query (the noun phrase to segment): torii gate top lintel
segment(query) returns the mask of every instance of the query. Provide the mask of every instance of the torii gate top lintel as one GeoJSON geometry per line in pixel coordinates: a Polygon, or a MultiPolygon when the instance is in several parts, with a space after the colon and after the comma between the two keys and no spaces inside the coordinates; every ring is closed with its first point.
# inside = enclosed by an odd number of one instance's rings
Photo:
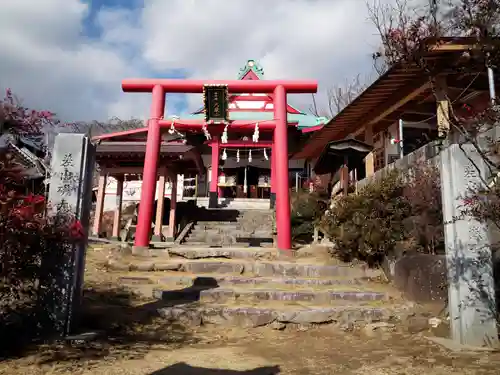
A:
{"type": "Polygon", "coordinates": [[[164,93],[203,93],[203,89],[205,85],[226,85],[229,93],[263,93],[267,94],[272,93],[279,85],[284,88],[286,93],[295,94],[306,93],[316,93],[318,88],[318,83],[314,80],[206,80],[164,79],[126,79],[122,81],[122,90],[125,92],[152,92],[154,87],[158,86],[162,87],[164,93]]]}

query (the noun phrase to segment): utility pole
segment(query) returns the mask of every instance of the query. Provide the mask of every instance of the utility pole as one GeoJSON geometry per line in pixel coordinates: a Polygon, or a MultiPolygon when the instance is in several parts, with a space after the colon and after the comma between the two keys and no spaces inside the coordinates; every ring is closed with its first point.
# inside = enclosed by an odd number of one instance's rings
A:
{"type": "Polygon", "coordinates": [[[496,104],[496,97],[494,77],[494,73],[488,60],[489,60],[489,52],[487,55],[487,69],[488,75],[489,91],[491,104],[494,105],[496,104]]]}
{"type": "Polygon", "coordinates": [[[401,160],[404,156],[403,141],[403,120],[401,119],[399,119],[398,135],[399,137],[398,147],[399,147],[400,158],[401,160]]]}

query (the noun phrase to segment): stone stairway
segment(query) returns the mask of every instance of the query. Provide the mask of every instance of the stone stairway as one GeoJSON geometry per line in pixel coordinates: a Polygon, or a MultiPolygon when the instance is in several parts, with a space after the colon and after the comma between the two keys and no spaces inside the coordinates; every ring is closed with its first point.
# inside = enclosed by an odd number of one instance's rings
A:
{"type": "Polygon", "coordinates": [[[200,216],[185,237],[182,239],[181,244],[185,246],[210,246],[215,247],[246,246],[272,246],[273,242],[273,216],[272,211],[268,209],[260,210],[255,209],[243,210],[237,210],[222,209],[218,210],[206,210],[200,211],[200,216]]]}
{"type": "Polygon", "coordinates": [[[379,271],[309,255],[282,258],[274,248],[255,248],[247,247],[217,248],[186,246],[180,246],[167,250],[151,250],[148,256],[133,256],[130,252],[116,251],[106,262],[108,269],[120,271],[122,285],[157,300],[159,315],[170,321],[188,325],[217,324],[253,327],[270,325],[274,328],[281,329],[288,325],[338,324],[356,325],[382,321],[396,321],[409,309],[398,293],[388,285],[378,280],[379,271]]]}
{"type": "MultiPolygon", "coordinates": [[[[270,199],[242,198],[218,198],[218,206],[220,209],[237,210],[268,210],[270,207],[270,199]]],[[[209,199],[202,197],[196,198],[196,202],[199,207],[203,207],[208,208],[209,203],[209,199]]]]}

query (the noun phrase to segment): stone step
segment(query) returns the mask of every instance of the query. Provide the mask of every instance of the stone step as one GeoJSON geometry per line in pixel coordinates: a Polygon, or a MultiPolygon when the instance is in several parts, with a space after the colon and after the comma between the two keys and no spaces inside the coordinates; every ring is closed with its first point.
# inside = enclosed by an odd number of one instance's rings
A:
{"type": "Polygon", "coordinates": [[[272,237],[272,231],[255,231],[233,230],[227,230],[220,228],[222,229],[212,229],[208,230],[202,229],[195,229],[191,231],[190,236],[216,236],[221,235],[235,237],[248,237],[263,238],[267,238],[272,237]]]}
{"type": "Polygon", "coordinates": [[[109,258],[106,265],[111,269],[122,270],[157,271],[164,271],[168,270],[173,271],[186,272],[194,274],[204,273],[205,274],[211,273],[222,274],[249,275],[261,277],[275,277],[279,276],[288,277],[309,277],[318,278],[343,277],[351,277],[356,278],[369,276],[369,270],[357,268],[352,268],[347,265],[336,265],[310,264],[297,262],[259,261],[250,261],[226,259],[224,260],[198,260],[176,259],[154,259],[146,261],[142,261],[137,259],[121,259],[109,258]]]}
{"type": "Polygon", "coordinates": [[[288,324],[306,326],[320,324],[363,325],[375,322],[387,321],[394,322],[400,320],[405,310],[404,306],[356,306],[345,305],[341,306],[282,306],[278,304],[273,306],[272,302],[268,301],[264,307],[261,302],[258,306],[250,304],[218,304],[198,302],[174,305],[158,309],[159,315],[168,321],[190,326],[197,326],[211,324],[226,326],[252,327],[269,326],[278,329],[284,329],[288,324]]]}
{"type": "MultiPolygon", "coordinates": [[[[218,205],[218,209],[208,209],[208,211],[223,211],[227,210],[229,211],[233,210],[250,211],[254,210],[257,211],[268,211],[270,210],[269,206],[270,204],[268,199],[251,199],[241,198],[228,200],[224,198],[219,198],[218,205]]],[[[208,208],[208,198],[197,198],[197,206],[208,208]]]]}
{"type": "Polygon", "coordinates": [[[220,245],[231,244],[236,242],[236,237],[232,237],[228,235],[218,233],[218,234],[197,233],[191,234],[186,238],[186,241],[201,243],[205,243],[211,246],[216,245],[220,245]]]}
{"type": "Polygon", "coordinates": [[[220,237],[219,238],[209,237],[204,238],[202,237],[196,237],[194,238],[188,238],[183,242],[182,246],[194,246],[210,248],[223,248],[246,247],[251,247],[255,248],[264,247],[272,247],[273,244],[272,239],[244,238],[240,238],[220,237]]]}
{"type": "Polygon", "coordinates": [[[252,235],[255,237],[262,238],[266,238],[271,237],[272,239],[273,233],[272,228],[267,229],[267,228],[265,229],[258,229],[253,231],[252,235]]]}
{"type": "Polygon", "coordinates": [[[218,227],[210,228],[204,228],[197,225],[195,225],[191,231],[190,234],[202,233],[213,234],[219,234],[221,230],[222,229],[216,228],[218,227]]]}
{"type": "Polygon", "coordinates": [[[255,216],[242,215],[234,217],[229,218],[219,217],[216,215],[207,216],[203,217],[203,216],[198,218],[197,223],[202,224],[210,225],[214,224],[223,225],[238,225],[245,222],[252,222],[256,223],[265,222],[273,222],[273,217],[268,214],[260,214],[255,216]]]}
{"type": "Polygon", "coordinates": [[[202,302],[213,303],[224,303],[238,300],[243,302],[278,301],[285,303],[295,302],[310,303],[320,305],[349,301],[358,301],[362,302],[375,301],[388,301],[389,297],[388,293],[368,291],[340,291],[308,290],[293,290],[259,289],[225,288],[219,287],[217,288],[205,287],[200,286],[174,290],[154,289],[152,291],[153,298],[162,300],[167,302],[174,301],[194,301],[198,300],[202,302]]]}
{"type": "MultiPolygon", "coordinates": [[[[367,283],[367,278],[328,278],[324,279],[318,278],[267,277],[253,277],[237,276],[221,274],[199,274],[193,275],[169,271],[156,273],[133,273],[129,276],[119,277],[120,283],[125,285],[150,284],[158,284],[169,285],[173,288],[180,286],[186,287],[197,286],[249,286],[254,288],[260,286],[267,287],[274,286],[278,288],[327,288],[332,289],[337,288],[350,289],[360,289],[365,287],[367,283]]],[[[376,289],[375,285],[370,285],[370,289],[376,289]]],[[[385,286],[385,284],[380,284],[379,286],[385,286]]]]}
{"type": "MultiPolygon", "coordinates": [[[[274,246],[274,239],[270,238],[271,239],[265,239],[259,243],[256,243],[254,238],[253,241],[249,242],[249,247],[254,247],[269,248],[273,248],[274,246]]],[[[238,244],[240,243],[244,243],[245,241],[245,239],[241,238],[239,239],[238,240],[238,244]]]]}
{"type": "Polygon", "coordinates": [[[237,230],[241,229],[241,225],[239,223],[235,222],[224,222],[220,223],[216,222],[197,222],[195,226],[195,229],[199,229],[206,230],[215,229],[219,230],[220,228],[237,230]]]}
{"type": "MultiPolygon", "coordinates": [[[[184,247],[194,247],[217,248],[221,248],[246,247],[250,247],[250,243],[246,241],[238,241],[234,243],[222,243],[222,241],[215,242],[209,243],[206,241],[199,241],[188,238],[181,244],[184,247]]],[[[255,246],[253,247],[257,247],[259,246],[255,246]]]]}
{"type": "Polygon", "coordinates": [[[216,258],[243,259],[267,259],[275,257],[279,255],[278,249],[251,248],[247,247],[243,248],[217,248],[197,247],[189,246],[191,247],[184,246],[186,247],[176,247],[168,249],[170,254],[189,259],[216,258]]]}
{"type": "Polygon", "coordinates": [[[241,226],[241,222],[238,218],[238,220],[230,221],[219,221],[215,219],[216,220],[198,221],[196,223],[197,227],[198,225],[207,228],[215,228],[221,226],[233,226],[237,227],[241,226]]]}
{"type": "Polygon", "coordinates": [[[240,237],[235,238],[225,237],[220,238],[208,237],[204,237],[198,236],[196,237],[188,237],[183,241],[183,245],[185,245],[212,248],[217,248],[226,247],[230,248],[237,247],[249,247],[256,248],[263,247],[267,248],[272,247],[274,242],[273,238],[240,237]]]}
{"type": "Polygon", "coordinates": [[[208,247],[208,245],[212,246],[216,245],[221,246],[230,245],[236,243],[259,243],[261,242],[266,243],[273,242],[273,235],[271,234],[264,235],[260,234],[256,235],[251,233],[241,233],[231,232],[209,233],[201,231],[197,231],[189,234],[184,240],[184,242],[190,241],[188,242],[206,243],[208,247]]]}
{"type": "Polygon", "coordinates": [[[232,216],[218,215],[214,213],[209,214],[198,217],[198,223],[211,223],[215,222],[220,223],[228,223],[237,224],[243,222],[254,221],[256,222],[265,220],[270,222],[274,221],[272,213],[267,213],[263,212],[253,211],[251,215],[245,213],[232,216]]]}
{"type": "Polygon", "coordinates": [[[273,243],[273,236],[263,237],[259,237],[251,235],[239,236],[233,236],[229,234],[223,234],[208,235],[199,233],[197,234],[191,235],[185,238],[183,242],[195,242],[200,244],[205,243],[205,246],[209,247],[218,246],[234,245],[235,244],[240,243],[240,248],[244,244],[248,244],[252,243],[251,247],[252,246],[258,246],[259,243],[273,243]]]}
{"type": "Polygon", "coordinates": [[[188,241],[204,243],[202,242],[208,242],[209,239],[214,240],[210,242],[218,242],[222,241],[222,238],[220,234],[196,233],[190,233],[188,237],[186,238],[186,242],[188,241]]]}
{"type": "Polygon", "coordinates": [[[272,239],[273,234],[272,230],[257,230],[247,231],[240,229],[213,228],[209,229],[197,228],[196,227],[191,231],[190,236],[208,235],[211,236],[223,235],[227,235],[235,237],[246,237],[267,238],[271,237],[272,239]]]}

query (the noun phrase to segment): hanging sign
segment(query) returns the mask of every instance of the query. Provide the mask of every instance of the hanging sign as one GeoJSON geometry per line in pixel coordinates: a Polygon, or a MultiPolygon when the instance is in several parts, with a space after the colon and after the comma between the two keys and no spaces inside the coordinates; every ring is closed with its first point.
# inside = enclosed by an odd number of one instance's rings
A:
{"type": "Polygon", "coordinates": [[[208,122],[217,124],[229,122],[229,114],[228,91],[227,85],[212,84],[212,85],[206,84],[208,85],[204,85],[203,92],[204,105],[205,121],[208,122]]]}

